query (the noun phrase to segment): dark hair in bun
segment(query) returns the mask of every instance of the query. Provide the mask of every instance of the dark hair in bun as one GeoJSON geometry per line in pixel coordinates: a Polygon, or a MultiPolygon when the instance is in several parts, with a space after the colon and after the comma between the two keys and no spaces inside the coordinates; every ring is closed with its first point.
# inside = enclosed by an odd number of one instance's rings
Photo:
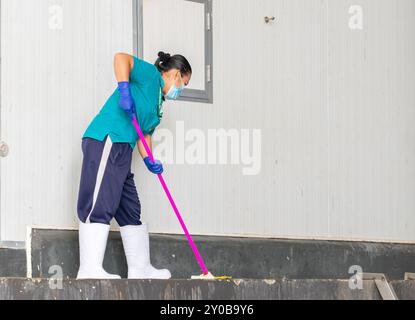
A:
{"type": "Polygon", "coordinates": [[[188,61],[184,56],[180,55],[177,54],[172,56],[168,53],[163,53],[165,52],[161,51],[158,54],[158,58],[154,64],[160,72],[167,72],[171,70],[172,69],[178,69],[181,73],[183,75],[189,75],[193,72],[192,71],[191,67],[188,61]]]}

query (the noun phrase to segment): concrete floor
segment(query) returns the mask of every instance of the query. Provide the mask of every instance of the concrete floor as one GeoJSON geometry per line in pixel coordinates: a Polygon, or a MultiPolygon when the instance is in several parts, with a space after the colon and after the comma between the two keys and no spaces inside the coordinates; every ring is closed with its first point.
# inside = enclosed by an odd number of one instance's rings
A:
{"type": "MultiPolygon", "coordinates": [[[[173,278],[169,280],[74,280],[79,265],[78,236],[77,231],[59,230],[33,229],[28,252],[24,246],[0,246],[0,299],[65,299],[86,300],[112,299],[213,300],[281,300],[290,299],[308,300],[312,299],[325,300],[377,300],[381,298],[378,288],[373,280],[363,280],[363,288],[354,290],[349,287],[349,267],[355,265],[361,266],[363,272],[386,274],[399,299],[415,299],[415,280],[403,280],[404,272],[413,272],[415,268],[415,245],[358,242],[295,240],[195,236],[193,237],[210,271],[216,275],[230,275],[235,279],[218,281],[189,280],[190,275],[202,273],[184,236],[151,234],[151,261],[155,267],[166,267],[171,270],[173,278]],[[56,280],[56,270],[62,273],[58,276],[64,280],[56,280]],[[31,278],[27,280],[27,274],[31,274],[31,278]]],[[[117,273],[125,278],[127,269],[122,243],[118,232],[111,232],[109,238],[104,266],[108,272],[117,273]]]]}
{"type": "MultiPolygon", "coordinates": [[[[56,280],[40,279],[0,278],[0,299],[51,300],[59,299],[68,300],[99,300],[103,299],[128,300],[144,300],[148,299],[163,300],[278,300],[335,300],[381,300],[380,295],[373,281],[364,281],[362,289],[351,290],[347,280],[270,280],[238,279],[222,281],[187,280],[77,280],[64,280],[60,283],[56,280]]],[[[415,282],[396,282],[399,298],[404,299],[414,298],[415,282]]]]}

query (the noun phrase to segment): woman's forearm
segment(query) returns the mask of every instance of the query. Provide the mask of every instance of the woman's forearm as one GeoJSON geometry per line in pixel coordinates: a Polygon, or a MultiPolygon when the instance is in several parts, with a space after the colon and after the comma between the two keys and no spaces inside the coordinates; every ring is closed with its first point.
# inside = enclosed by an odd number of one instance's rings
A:
{"type": "Polygon", "coordinates": [[[117,53],[114,57],[114,68],[115,76],[117,80],[117,82],[128,82],[133,65],[133,58],[131,55],[123,53],[117,53]]]}
{"type": "MultiPolygon", "coordinates": [[[[139,139],[137,143],[138,149],[139,152],[143,159],[147,157],[148,155],[145,149],[143,144],[140,139],[139,139]]],[[[145,135],[145,139],[150,150],[152,152],[151,136],[149,135],[145,135]]]]}

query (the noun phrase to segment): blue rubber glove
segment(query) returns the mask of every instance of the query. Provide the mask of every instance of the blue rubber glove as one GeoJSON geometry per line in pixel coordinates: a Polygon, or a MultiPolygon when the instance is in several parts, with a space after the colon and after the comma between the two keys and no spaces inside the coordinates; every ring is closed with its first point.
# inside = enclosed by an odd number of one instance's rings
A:
{"type": "Polygon", "coordinates": [[[144,158],[144,162],[146,165],[149,171],[155,174],[159,174],[163,173],[163,168],[162,164],[159,160],[151,161],[150,157],[146,156],[148,157],[144,158]]]}
{"type": "Polygon", "coordinates": [[[135,112],[135,106],[134,101],[131,94],[130,87],[130,83],[128,82],[119,82],[118,85],[118,89],[120,93],[119,106],[122,109],[132,117],[132,116],[135,112]]]}

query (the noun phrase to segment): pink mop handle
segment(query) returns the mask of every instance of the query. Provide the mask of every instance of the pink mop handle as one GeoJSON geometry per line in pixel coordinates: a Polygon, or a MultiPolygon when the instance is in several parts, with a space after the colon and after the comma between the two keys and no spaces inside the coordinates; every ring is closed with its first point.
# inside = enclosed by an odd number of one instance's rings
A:
{"type": "MultiPolygon", "coordinates": [[[[158,174],[158,177],[162,186],[179,221],[185,233],[188,240],[189,244],[192,249],[195,256],[204,274],[208,274],[208,271],[198,250],[182,218],[176,205],[166,184],[162,175],[163,174],[158,174]]],[[[135,115],[133,113],[133,123],[138,134],[148,155],[153,162],[154,160],[153,155],[147,143],[139,125],[135,115]]]]}

